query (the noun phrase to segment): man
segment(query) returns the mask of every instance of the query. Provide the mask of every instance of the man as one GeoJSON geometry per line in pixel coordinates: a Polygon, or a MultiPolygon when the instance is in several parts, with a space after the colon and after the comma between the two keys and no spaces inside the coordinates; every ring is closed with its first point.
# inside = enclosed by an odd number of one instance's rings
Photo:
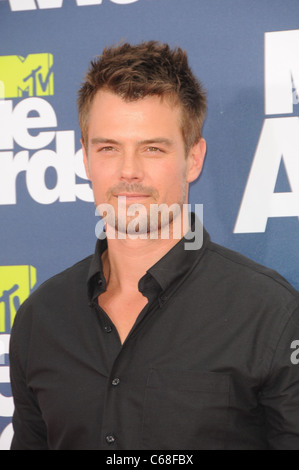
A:
{"type": "Polygon", "coordinates": [[[78,105],[85,167],[93,186],[95,202],[104,217],[106,232],[97,242],[95,254],[46,282],[22,305],[17,315],[11,337],[11,381],[15,404],[13,449],[107,449],[112,450],[167,449],[299,449],[299,369],[296,350],[299,335],[299,294],[276,273],[213,243],[205,230],[199,249],[188,249],[188,240],[198,220],[193,215],[191,226],[183,222],[182,210],[164,210],[171,207],[183,209],[188,202],[188,186],[201,173],[206,147],[201,132],[206,106],[205,93],[188,66],[186,54],[180,49],[171,50],[168,45],[149,42],[134,46],[127,44],[103,50],[103,55],[93,62],[79,93],[78,105]],[[163,207],[153,223],[152,207],[163,207]],[[175,223],[181,230],[180,241],[174,235],[175,223]],[[132,230],[137,207],[141,215],[132,230]],[[161,236],[166,226],[169,230],[169,237],[161,236]]]}

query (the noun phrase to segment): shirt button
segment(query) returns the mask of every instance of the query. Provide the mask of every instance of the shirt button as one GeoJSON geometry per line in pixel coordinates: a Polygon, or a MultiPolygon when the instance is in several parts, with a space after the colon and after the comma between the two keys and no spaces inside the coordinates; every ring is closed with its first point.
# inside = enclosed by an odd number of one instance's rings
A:
{"type": "Polygon", "coordinates": [[[107,435],[105,439],[106,439],[106,442],[110,445],[114,444],[116,439],[115,438],[113,435],[107,435]]]}
{"type": "Polygon", "coordinates": [[[112,381],[112,385],[115,386],[119,385],[120,381],[120,379],[118,378],[114,378],[112,381]]]}
{"type": "Polygon", "coordinates": [[[112,331],[112,327],[108,325],[109,326],[105,326],[104,329],[106,333],[110,333],[112,331]]]}

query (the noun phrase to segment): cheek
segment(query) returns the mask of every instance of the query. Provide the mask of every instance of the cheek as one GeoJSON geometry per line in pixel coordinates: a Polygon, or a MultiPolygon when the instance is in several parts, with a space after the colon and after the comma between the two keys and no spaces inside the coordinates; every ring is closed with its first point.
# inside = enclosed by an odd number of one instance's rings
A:
{"type": "Polygon", "coordinates": [[[165,181],[169,180],[169,184],[176,182],[180,187],[182,183],[186,181],[187,170],[187,166],[185,162],[180,162],[176,165],[169,165],[165,172],[165,181]]]}
{"type": "Polygon", "coordinates": [[[89,166],[90,170],[91,180],[92,182],[94,187],[96,187],[107,186],[107,185],[115,173],[111,164],[107,164],[106,162],[93,160],[95,161],[91,161],[89,166]]]}
{"type": "Polygon", "coordinates": [[[94,196],[95,201],[97,205],[103,202],[104,202],[105,192],[107,191],[107,180],[106,176],[104,179],[102,172],[94,166],[90,165],[90,179],[94,196]]]}
{"type": "Polygon", "coordinates": [[[173,181],[176,180],[180,181],[186,178],[187,168],[187,162],[180,157],[178,160],[175,156],[167,161],[162,160],[159,162],[155,162],[155,165],[151,164],[147,169],[147,173],[155,179],[163,180],[166,183],[171,180],[173,181]]]}
{"type": "Polygon", "coordinates": [[[172,203],[173,201],[180,200],[186,186],[186,166],[180,166],[176,168],[170,165],[157,177],[155,182],[161,196],[169,202],[172,203]]]}

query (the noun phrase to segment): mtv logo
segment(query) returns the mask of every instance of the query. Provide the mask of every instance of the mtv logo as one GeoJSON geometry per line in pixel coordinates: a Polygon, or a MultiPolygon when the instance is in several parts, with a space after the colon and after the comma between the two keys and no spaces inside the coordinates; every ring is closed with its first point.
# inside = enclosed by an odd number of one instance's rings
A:
{"type": "Polygon", "coordinates": [[[13,55],[9,56],[0,56],[0,84],[2,81],[2,85],[0,88],[0,99],[7,98],[33,97],[38,96],[48,96],[54,94],[53,54],[48,53],[41,53],[37,54],[31,54],[26,57],[13,55]]]}
{"type": "Polygon", "coordinates": [[[4,84],[0,79],[0,99],[4,97],[5,95],[5,89],[4,84]]]}
{"type": "Polygon", "coordinates": [[[17,311],[20,306],[29,296],[36,283],[36,269],[31,266],[0,266],[0,333],[10,333],[13,322],[17,311]]]}

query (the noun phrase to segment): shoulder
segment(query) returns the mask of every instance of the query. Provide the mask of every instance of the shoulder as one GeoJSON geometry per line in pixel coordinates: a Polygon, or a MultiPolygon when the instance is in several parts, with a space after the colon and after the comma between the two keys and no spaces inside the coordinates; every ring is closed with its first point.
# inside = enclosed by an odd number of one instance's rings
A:
{"type": "Polygon", "coordinates": [[[80,315],[84,308],[88,308],[87,280],[92,256],[89,256],[67,269],[57,274],[41,284],[23,303],[18,310],[13,325],[11,332],[10,345],[10,356],[12,361],[16,360],[22,363],[26,363],[30,347],[37,352],[42,350],[48,338],[52,338],[54,342],[57,341],[58,335],[63,336],[76,319],[76,315],[80,315]]]}
{"type": "Polygon", "coordinates": [[[213,270],[218,270],[220,276],[224,277],[227,286],[245,296],[251,296],[264,301],[278,302],[281,304],[298,307],[299,305],[299,292],[282,276],[276,271],[257,263],[241,254],[211,242],[207,246],[207,253],[210,260],[210,264],[213,270]]]}
{"type": "Polygon", "coordinates": [[[34,312],[35,317],[43,315],[53,314],[60,311],[68,305],[78,296],[83,297],[87,299],[87,281],[89,269],[92,257],[92,255],[78,262],[72,266],[55,275],[44,282],[34,290],[21,306],[18,311],[14,323],[14,328],[22,322],[23,317],[32,317],[34,312]]]}
{"type": "Polygon", "coordinates": [[[66,293],[66,291],[71,290],[75,287],[78,289],[82,288],[86,289],[87,279],[92,256],[89,256],[70,267],[55,275],[44,282],[34,291],[30,297],[33,301],[39,297],[42,297],[53,294],[66,293]]]}

